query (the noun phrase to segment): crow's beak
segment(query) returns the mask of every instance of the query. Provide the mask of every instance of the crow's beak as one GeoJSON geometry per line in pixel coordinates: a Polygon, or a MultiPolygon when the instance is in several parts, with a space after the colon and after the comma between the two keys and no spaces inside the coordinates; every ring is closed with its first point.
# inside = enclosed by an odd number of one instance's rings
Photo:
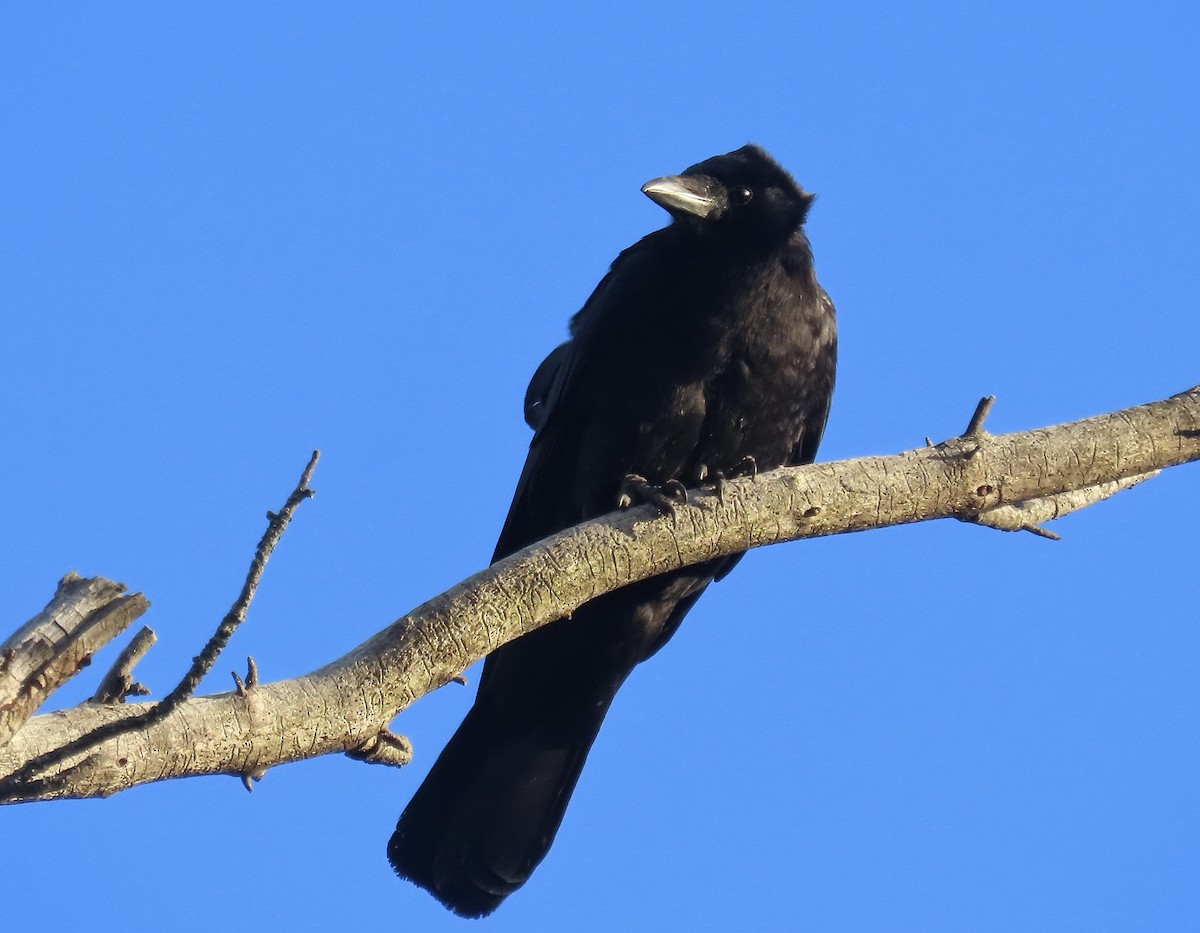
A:
{"type": "Polygon", "coordinates": [[[643,185],[641,191],[674,216],[688,215],[702,219],[718,216],[728,207],[728,200],[724,187],[713,178],[703,175],[682,175],[656,178],[643,185]]]}

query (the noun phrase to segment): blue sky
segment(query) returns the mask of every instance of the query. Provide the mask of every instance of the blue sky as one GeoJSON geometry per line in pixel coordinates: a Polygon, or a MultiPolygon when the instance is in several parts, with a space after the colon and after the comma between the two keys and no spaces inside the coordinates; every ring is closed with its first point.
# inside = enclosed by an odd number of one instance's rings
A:
{"type": "MultiPolygon", "coordinates": [[[[280,505],[313,447],[323,450],[316,488],[270,564],[259,599],[207,690],[223,691],[251,653],[266,680],[301,675],[487,563],[529,438],[519,410],[527,378],[619,250],[666,219],[637,189],[646,180],[755,140],[819,194],[809,225],[821,279],[839,307],[843,356],[823,458],[894,452],[961,431],[980,394],[997,394],[991,429],[1020,430],[1160,398],[1200,382],[1196,244],[1200,239],[1200,14],[1193,4],[649,4],[412,7],[400,4],[8,5],[0,15],[0,309],[0,415],[6,434],[0,577],[10,629],[40,609],[65,570],[110,576],[148,594],[160,642],[138,671],[158,692],[171,686],[235,595],[268,509],[280,505]]],[[[778,547],[753,555],[701,601],[671,645],[635,674],[616,702],[552,853],[530,883],[485,924],[491,930],[1192,930],[1200,910],[1200,781],[1196,546],[1198,473],[1192,466],[1058,524],[1059,543],[945,522],[778,547]]],[[[167,783],[96,801],[4,808],[6,925],[41,922],[52,896],[58,927],[214,929],[463,929],[429,897],[392,877],[383,852],[396,816],[469,704],[470,691],[448,686],[398,718],[419,757],[401,772],[334,758],[273,770],[250,796],[230,777],[167,783]]]]}

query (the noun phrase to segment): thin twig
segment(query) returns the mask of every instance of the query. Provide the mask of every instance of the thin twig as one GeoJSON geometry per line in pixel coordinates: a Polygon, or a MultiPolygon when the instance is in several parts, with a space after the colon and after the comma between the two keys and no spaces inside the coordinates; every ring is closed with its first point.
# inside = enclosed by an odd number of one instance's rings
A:
{"type": "Polygon", "coordinates": [[[240,697],[247,697],[258,685],[258,672],[256,663],[252,656],[247,656],[247,675],[244,681],[236,671],[231,671],[231,676],[235,683],[235,693],[240,697]]]}
{"type": "Polygon", "coordinates": [[[243,622],[260,580],[267,561],[300,503],[314,495],[308,485],[319,458],[319,451],[314,451],[296,487],[278,513],[268,512],[269,524],[259,543],[240,594],[203,650],[193,659],[193,663],[178,685],[161,701],[140,714],[100,726],[74,740],[30,760],[0,781],[0,799],[11,797],[14,791],[35,775],[108,739],[156,724],[164,719],[193,694],[202,679],[210,670],[237,627],[243,622]]]}
{"type": "Polygon", "coordinates": [[[984,423],[995,401],[995,396],[986,396],[980,400],[963,435],[964,437],[973,438],[977,437],[982,433],[984,423]]]}
{"type": "Polygon", "coordinates": [[[157,637],[153,630],[144,626],[122,651],[112,666],[102,679],[95,693],[89,702],[99,704],[122,702],[130,695],[145,695],[148,691],[144,687],[133,680],[133,669],[156,641],[157,637]]]}

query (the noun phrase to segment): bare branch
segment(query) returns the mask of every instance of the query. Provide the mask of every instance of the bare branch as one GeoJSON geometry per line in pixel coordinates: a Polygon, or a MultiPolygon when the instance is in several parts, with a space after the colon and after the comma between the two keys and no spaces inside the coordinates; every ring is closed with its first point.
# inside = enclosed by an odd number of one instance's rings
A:
{"type": "Polygon", "coordinates": [[[253,658],[248,656],[247,659],[247,675],[244,681],[236,671],[231,673],[235,686],[235,691],[239,697],[247,697],[251,691],[257,687],[258,683],[258,672],[256,663],[253,658]]]}
{"type": "Polygon", "coordinates": [[[981,525],[1003,531],[1028,531],[1058,541],[1059,535],[1040,527],[1041,523],[1055,519],[1099,502],[1156,476],[1160,471],[1154,470],[1145,473],[1037,499],[1002,506],[982,512],[970,520],[981,525]]]}
{"type": "Polygon", "coordinates": [[[116,637],[150,606],[142,594],[125,595],[125,586],[103,578],[81,578],[72,571],[61,580],[54,596],[45,609],[23,626],[0,647],[0,746],[4,745],[51,693],[89,664],[93,654],[116,637]]]}
{"type": "Polygon", "coordinates": [[[309,485],[320,455],[318,451],[314,451],[296,486],[278,513],[267,512],[269,524],[258,545],[241,592],[209,641],[175,689],[154,708],[154,715],[159,719],[164,718],[195,691],[203,677],[209,672],[236,629],[243,623],[250,604],[255,594],[267,561],[281,537],[298,505],[315,494],[309,485]]]}
{"type": "MultiPolygon", "coordinates": [[[[570,612],[601,593],[683,566],[766,544],[941,518],[978,521],[981,514],[1042,500],[1061,506],[1068,491],[1094,489],[1200,458],[1200,391],[1199,387],[1165,400],[1077,422],[1017,434],[993,435],[983,432],[889,457],[872,457],[779,470],[724,484],[723,497],[694,491],[671,519],[646,506],[611,514],[530,546],[424,604],[341,658],[304,677],[260,686],[240,697],[233,693],[188,700],[171,719],[67,756],[43,782],[8,788],[5,801],[107,795],[149,781],[207,773],[255,775],[274,765],[333,752],[368,753],[397,711],[458,675],[466,666],[508,641],[570,612]]],[[[58,748],[95,726],[133,716],[130,705],[82,708],[32,718],[0,755],[0,774],[48,749],[58,748]]]]}
{"type": "Polygon", "coordinates": [[[130,696],[148,695],[149,691],[145,686],[134,681],[132,673],[134,667],[155,643],[158,637],[150,627],[142,627],[122,652],[102,680],[95,693],[89,702],[103,704],[108,703],[123,702],[130,696]]]}
{"type": "MultiPolygon", "coordinates": [[[[131,717],[109,721],[59,746],[32,757],[0,781],[0,800],[4,798],[11,789],[107,740],[138,729],[148,729],[164,720],[190,697],[204,676],[212,667],[233,633],[244,620],[268,559],[299,504],[314,494],[308,485],[319,458],[319,451],[314,451],[296,487],[278,513],[268,512],[268,527],[261,538],[240,594],[203,650],[193,660],[191,667],[173,691],[161,701],[147,708],[142,708],[131,717]]],[[[47,787],[57,786],[52,780],[47,787]]]]}
{"type": "Polygon", "coordinates": [[[995,396],[985,396],[979,402],[963,435],[965,437],[975,438],[983,434],[983,426],[995,401],[995,396]]]}

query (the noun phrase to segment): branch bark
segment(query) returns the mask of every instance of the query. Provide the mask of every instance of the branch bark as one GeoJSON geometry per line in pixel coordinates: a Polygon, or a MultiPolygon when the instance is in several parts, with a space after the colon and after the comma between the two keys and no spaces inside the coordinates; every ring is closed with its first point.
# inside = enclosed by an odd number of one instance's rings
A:
{"type": "Polygon", "coordinates": [[[142,594],[125,595],[125,587],[102,578],[83,579],[71,571],[60,581],[54,596],[45,608],[0,646],[0,747],[4,746],[51,693],[89,664],[94,653],[116,637],[150,606],[142,594]]]}
{"type": "MultiPolygon", "coordinates": [[[[1089,419],[1016,434],[991,435],[982,429],[988,406],[980,404],[966,434],[940,444],[885,457],[867,457],[782,470],[725,484],[722,496],[695,494],[669,518],[646,506],[611,514],[531,546],[428,601],[341,658],[303,677],[185,701],[160,723],[113,738],[55,765],[51,780],[8,788],[2,802],[107,795],[150,781],[216,772],[256,778],[274,765],[335,752],[395,765],[407,759],[406,742],[386,729],[395,714],[500,645],[554,619],[565,617],[585,601],[634,581],[724,554],[799,538],[845,533],[939,518],[954,518],[1008,530],[1037,529],[1037,523],[1106,497],[1144,474],[1200,459],[1200,386],[1167,399],[1089,419]]],[[[90,705],[31,718],[0,754],[0,774],[9,774],[37,755],[61,746],[96,727],[137,714],[145,703],[103,707],[90,705]]]]}

